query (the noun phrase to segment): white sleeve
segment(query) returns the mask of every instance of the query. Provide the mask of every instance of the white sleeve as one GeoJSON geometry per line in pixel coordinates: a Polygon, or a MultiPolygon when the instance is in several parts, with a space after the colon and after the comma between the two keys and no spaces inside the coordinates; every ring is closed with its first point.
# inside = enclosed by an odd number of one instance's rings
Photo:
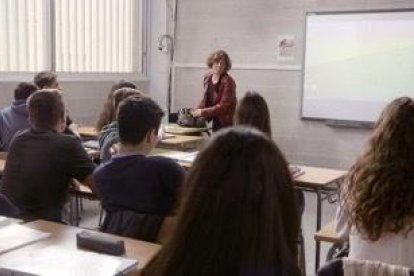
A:
{"type": "Polygon", "coordinates": [[[344,241],[348,241],[350,233],[351,227],[348,220],[348,216],[345,212],[343,207],[340,203],[337,208],[335,220],[336,225],[335,226],[336,233],[337,233],[340,239],[344,241]]]}

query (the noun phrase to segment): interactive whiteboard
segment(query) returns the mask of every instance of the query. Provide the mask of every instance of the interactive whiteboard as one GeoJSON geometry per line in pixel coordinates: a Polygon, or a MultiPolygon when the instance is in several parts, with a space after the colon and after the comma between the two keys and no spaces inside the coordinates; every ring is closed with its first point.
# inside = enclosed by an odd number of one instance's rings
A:
{"type": "Polygon", "coordinates": [[[399,96],[407,96],[414,97],[414,10],[353,12],[329,13],[307,13],[306,18],[306,27],[303,78],[302,118],[310,118],[371,122],[376,121],[380,112],[387,103],[399,96]]]}

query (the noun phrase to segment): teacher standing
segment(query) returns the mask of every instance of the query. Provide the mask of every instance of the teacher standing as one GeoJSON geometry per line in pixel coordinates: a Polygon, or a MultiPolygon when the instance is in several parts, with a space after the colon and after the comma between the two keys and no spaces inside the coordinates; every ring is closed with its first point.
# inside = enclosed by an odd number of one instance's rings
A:
{"type": "Polygon", "coordinates": [[[231,61],[227,53],[221,49],[212,53],[207,59],[207,66],[212,70],[204,76],[204,93],[203,98],[197,108],[191,113],[196,117],[201,116],[212,122],[213,126],[213,131],[216,131],[222,128],[232,125],[235,108],[237,103],[236,92],[236,84],[232,77],[227,73],[232,67],[231,61]]]}

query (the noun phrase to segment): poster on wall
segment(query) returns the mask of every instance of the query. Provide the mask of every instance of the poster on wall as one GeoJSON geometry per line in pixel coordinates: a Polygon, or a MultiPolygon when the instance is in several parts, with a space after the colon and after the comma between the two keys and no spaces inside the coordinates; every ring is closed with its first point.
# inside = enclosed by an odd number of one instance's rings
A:
{"type": "Polygon", "coordinates": [[[295,37],[292,35],[279,35],[277,38],[277,60],[284,61],[289,61],[294,60],[295,41],[295,37]]]}

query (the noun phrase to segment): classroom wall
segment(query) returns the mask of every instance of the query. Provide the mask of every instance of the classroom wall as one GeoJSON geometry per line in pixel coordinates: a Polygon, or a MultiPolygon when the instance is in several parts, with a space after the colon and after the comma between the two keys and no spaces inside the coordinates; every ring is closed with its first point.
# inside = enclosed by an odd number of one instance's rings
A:
{"type": "Polygon", "coordinates": [[[242,97],[246,90],[253,89],[261,93],[267,100],[270,108],[274,138],[290,162],[337,168],[348,168],[352,163],[366,142],[370,131],[359,129],[332,128],[319,121],[308,121],[300,119],[301,99],[301,69],[304,35],[304,20],[306,11],[330,11],[414,8],[414,1],[380,0],[267,0],[254,1],[248,0],[218,0],[214,1],[194,0],[178,0],[178,21],[176,38],[174,80],[174,98],[173,109],[195,106],[201,98],[202,90],[202,76],[206,72],[204,61],[208,54],[216,49],[221,48],[227,51],[233,60],[233,69],[229,72],[236,80],[238,97],[242,97]],[[278,35],[293,35],[295,39],[294,59],[289,61],[277,60],[276,49],[278,35]]]}

